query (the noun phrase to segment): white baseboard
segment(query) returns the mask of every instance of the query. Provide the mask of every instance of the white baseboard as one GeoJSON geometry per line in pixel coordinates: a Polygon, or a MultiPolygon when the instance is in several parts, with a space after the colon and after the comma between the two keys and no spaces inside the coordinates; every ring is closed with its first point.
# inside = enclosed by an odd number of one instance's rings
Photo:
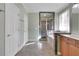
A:
{"type": "Polygon", "coordinates": [[[14,55],[14,56],[23,48],[26,43],[25,41],[25,43],[20,46],[22,47],[19,47],[17,51],[14,55]]]}

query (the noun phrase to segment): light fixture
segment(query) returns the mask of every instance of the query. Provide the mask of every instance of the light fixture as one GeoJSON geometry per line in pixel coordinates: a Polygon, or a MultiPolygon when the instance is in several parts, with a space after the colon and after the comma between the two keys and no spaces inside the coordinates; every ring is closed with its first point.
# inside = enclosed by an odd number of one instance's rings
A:
{"type": "Polygon", "coordinates": [[[46,14],[43,15],[46,16],[46,14]]]}
{"type": "Polygon", "coordinates": [[[79,4],[75,4],[75,6],[74,4],[72,8],[79,8],[79,4]]]}

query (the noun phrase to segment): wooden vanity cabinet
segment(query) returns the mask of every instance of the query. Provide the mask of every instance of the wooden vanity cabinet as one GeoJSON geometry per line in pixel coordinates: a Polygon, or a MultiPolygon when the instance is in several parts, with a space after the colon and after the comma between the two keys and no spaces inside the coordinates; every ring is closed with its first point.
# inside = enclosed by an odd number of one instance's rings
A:
{"type": "Polygon", "coordinates": [[[60,48],[61,52],[60,50],[62,56],[79,56],[79,41],[75,39],[63,36],[60,36],[60,48]]]}
{"type": "Polygon", "coordinates": [[[69,56],[79,56],[79,48],[76,47],[72,45],[69,45],[69,56]]]}
{"type": "Polygon", "coordinates": [[[75,56],[76,54],[76,48],[75,43],[76,45],[75,39],[73,39],[69,38],[69,43],[68,41],[69,45],[69,56],[75,56]]]}
{"type": "Polygon", "coordinates": [[[60,50],[62,56],[68,56],[68,42],[67,44],[68,39],[66,37],[62,36],[59,38],[61,39],[60,42],[60,48],[61,52],[60,50]]]}

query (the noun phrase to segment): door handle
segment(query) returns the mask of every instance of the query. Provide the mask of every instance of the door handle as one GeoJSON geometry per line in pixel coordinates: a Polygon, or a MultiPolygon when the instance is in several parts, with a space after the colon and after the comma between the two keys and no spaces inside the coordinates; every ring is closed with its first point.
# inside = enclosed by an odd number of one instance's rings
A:
{"type": "Polygon", "coordinates": [[[4,10],[0,10],[0,12],[4,12],[4,10]]]}
{"type": "Polygon", "coordinates": [[[10,37],[12,35],[8,34],[7,36],[10,37]]]}

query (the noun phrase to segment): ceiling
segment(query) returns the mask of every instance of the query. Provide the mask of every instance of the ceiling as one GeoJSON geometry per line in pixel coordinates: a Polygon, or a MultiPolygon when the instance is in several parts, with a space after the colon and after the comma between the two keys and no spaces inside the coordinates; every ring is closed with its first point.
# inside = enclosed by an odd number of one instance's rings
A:
{"type": "Polygon", "coordinates": [[[46,11],[51,12],[57,12],[61,11],[61,10],[69,5],[69,3],[24,3],[23,5],[26,11],[29,12],[39,12],[43,11],[46,12],[44,11],[48,12],[46,11]]]}

